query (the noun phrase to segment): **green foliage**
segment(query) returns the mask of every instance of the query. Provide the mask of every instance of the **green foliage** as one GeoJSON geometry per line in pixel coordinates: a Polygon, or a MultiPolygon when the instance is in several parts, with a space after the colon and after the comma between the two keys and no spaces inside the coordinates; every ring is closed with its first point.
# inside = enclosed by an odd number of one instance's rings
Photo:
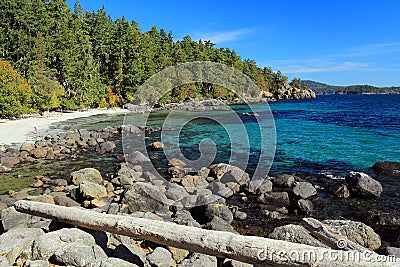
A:
{"type": "Polygon", "coordinates": [[[18,115],[30,112],[31,110],[31,104],[32,90],[30,85],[27,80],[14,70],[9,62],[0,59],[0,114],[5,115],[18,115]]]}
{"type": "MultiPolygon", "coordinates": [[[[167,32],[163,29],[152,28],[147,32],[142,32],[135,21],[128,22],[124,17],[112,20],[103,8],[95,12],[85,12],[80,4],[80,0],[76,0],[72,12],[65,0],[2,0],[0,6],[0,54],[3,59],[8,60],[21,75],[30,80],[33,89],[32,96],[12,102],[16,105],[15,109],[20,111],[24,108],[32,107],[39,110],[56,109],[73,109],[85,107],[102,107],[119,105],[132,100],[138,87],[156,73],[170,66],[190,61],[209,61],[226,64],[244,73],[254,81],[263,92],[276,92],[282,84],[287,82],[287,78],[269,68],[260,69],[254,60],[243,60],[235,51],[228,48],[216,48],[212,41],[193,41],[190,36],[185,36],[182,40],[174,41],[172,32],[167,32]]],[[[177,87],[162,97],[161,102],[182,101],[189,98],[202,99],[212,97],[223,99],[233,99],[235,96],[225,88],[210,84],[191,83],[190,73],[185,73],[182,78],[188,81],[187,84],[177,87]]],[[[260,92],[248,86],[247,81],[242,81],[243,88],[240,96],[253,97],[259,96],[260,92]]],[[[147,93],[155,99],[159,98],[160,85],[153,85],[148,87],[147,93]]]]}
{"type": "Polygon", "coordinates": [[[400,87],[377,87],[369,85],[362,85],[340,86],[335,86],[317,82],[308,80],[304,81],[307,86],[318,94],[361,94],[365,93],[382,94],[390,94],[388,93],[396,94],[400,93],[400,87]]]}

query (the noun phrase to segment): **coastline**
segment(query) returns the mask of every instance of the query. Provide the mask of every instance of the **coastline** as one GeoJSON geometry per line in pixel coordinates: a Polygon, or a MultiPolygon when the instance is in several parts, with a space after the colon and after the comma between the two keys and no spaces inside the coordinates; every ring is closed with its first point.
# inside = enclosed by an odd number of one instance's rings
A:
{"type": "Polygon", "coordinates": [[[120,114],[128,113],[129,111],[125,109],[117,108],[115,109],[91,109],[83,111],[77,111],[66,113],[52,112],[42,116],[31,117],[15,120],[10,120],[0,123],[0,146],[5,146],[3,145],[11,146],[25,142],[25,141],[34,140],[39,136],[43,135],[49,128],[52,124],[73,119],[89,117],[97,115],[120,114]]]}

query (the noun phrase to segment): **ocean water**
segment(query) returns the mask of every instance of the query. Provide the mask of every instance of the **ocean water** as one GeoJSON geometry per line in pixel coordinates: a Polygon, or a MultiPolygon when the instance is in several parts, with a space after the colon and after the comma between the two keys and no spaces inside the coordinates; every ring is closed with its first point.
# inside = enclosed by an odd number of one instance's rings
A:
{"type": "MultiPolygon", "coordinates": [[[[179,148],[186,158],[194,160],[200,157],[199,144],[203,139],[211,139],[216,144],[217,150],[214,162],[230,162],[235,165],[244,163],[239,160],[230,160],[233,152],[248,154],[249,158],[246,169],[251,173],[260,162],[261,148],[267,151],[263,160],[269,160],[271,165],[273,156],[272,174],[286,172],[302,174],[331,173],[344,173],[350,171],[366,171],[375,163],[379,161],[400,161],[400,95],[322,95],[315,99],[281,101],[267,104],[257,104],[250,107],[245,105],[232,106],[233,110],[238,114],[253,112],[259,113],[259,117],[240,116],[241,121],[220,119],[228,114],[226,111],[216,111],[196,113],[197,119],[188,120],[185,116],[186,112],[176,112],[173,117],[173,127],[165,121],[171,121],[169,112],[164,112],[152,114],[147,121],[148,125],[167,128],[183,126],[178,138],[166,138],[161,141],[175,143],[179,141],[179,148]],[[273,142],[274,135],[269,128],[275,124],[277,141],[273,142]],[[246,132],[241,131],[239,126],[245,126],[246,132]],[[265,142],[261,142],[261,137],[268,138],[265,142]]],[[[160,133],[155,133],[148,141],[161,140],[160,133]]],[[[135,124],[135,116],[125,121],[135,124]]]]}

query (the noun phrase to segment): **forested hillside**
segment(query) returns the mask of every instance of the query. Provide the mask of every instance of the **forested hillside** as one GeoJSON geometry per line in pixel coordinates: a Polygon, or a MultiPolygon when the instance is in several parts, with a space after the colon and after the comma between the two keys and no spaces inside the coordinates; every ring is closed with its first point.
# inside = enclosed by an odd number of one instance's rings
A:
{"type": "MultiPolygon", "coordinates": [[[[235,51],[228,48],[217,48],[209,41],[193,41],[189,35],[180,40],[174,40],[172,33],[155,27],[144,33],[135,21],[127,21],[124,17],[113,20],[104,9],[93,12],[84,12],[78,0],[72,11],[64,0],[1,0],[0,5],[0,55],[0,104],[0,114],[13,115],[35,110],[74,109],[88,107],[97,107],[116,106],[131,100],[136,90],[145,80],[166,67],[189,61],[209,61],[227,64],[246,74],[266,93],[272,95],[284,84],[288,83],[287,78],[269,68],[259,68],[253,60],[243,60],[235,51]],[[12,103],[4,106],[4,102],[12,103]]],[[[181,101],[188,98],[223,98],[228,99],[233,97],[226,89],[208,85],[196,84],[182,88],[175,88],[163,101],[181,101]]],[[[290,85],[300,88],[305,87],[298,79],[294,79],[290,85]]]]}
{"type": "Polygon", "coordinates": [[[400,87],[377,87],[369,85],[361,85],[339,86],[335,86],[317,82],[308,80],[304,80],[306,86],[312,90],[317,94],[363,94],[367,93],[380,94],[390,94],[388,93],[395,94],[400,93],[400,87]]]}

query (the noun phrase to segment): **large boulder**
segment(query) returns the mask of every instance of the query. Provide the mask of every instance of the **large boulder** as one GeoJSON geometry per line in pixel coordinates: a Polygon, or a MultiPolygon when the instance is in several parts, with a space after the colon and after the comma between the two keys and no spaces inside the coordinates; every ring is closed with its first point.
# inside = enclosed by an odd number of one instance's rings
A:
{"type": "Polygon", "coordinates": [[[2,156],[0,161],[1,165],[7,168],[12,168],[21,161],[19,157],[6,156],[2,156]]]}
{"type": "Polygon", "coordinates": [[[128,211],[132,213],[138,211],[163,211],[168,210],[168,207],[171,202],[162,191],[158,186],[153,185],[146,183],[138,182],[128,187],[123,197],[122,203],[128,211]]]}
{"type": "Polygon", "coordinates": [[[147,254],[147,259],[151,265],[151,266],[160,267],[172,267],[176,266],[176,263],[172,257],[172,256],[171,252],[166,249],[162,247],[156,247],[153,252],[148,255],[147,254]]]}
{"type": "Polygon", "coordinates": [[[318,247],[327,247],[327,246],[316,239],[302,226],[301,225],[297,225],[289,224],[290,225],[281,226],[276,228],[269,234],[269,238],[297,243],[313,246],[318,247]]]}
{"type": "Polygon", "coordinates": [[[92,199],[107,197],[107,192],[106,188],[102,185],[101,185],[87,181],[81,181],[79,185],[79,191],[83,198],[91,200],[92,199]]]}
{"type": "Polygon", "coordinates": [[[30,152],[36,148],[35,144],[31,142],[25,142],[21,145],[20,150],[21,152],[24,151],[30,152]]]}
{"type": "Polygon", "coordinates": [[[268,179],[267,178],[265,179],[261,179],[251,180],[247,185],[246,189],[249,193],[258,195],[263,194],[267,192],[271,192],[273,188],[273,186],[272,182],[268,179]]]}
{"type": "Polygon", "coordinates": [[[44,228],[44,229],[48,228],[48,227],[51,222],[51,220],[38,217],[22,213],[16,211],[14,207],[10,207],[1,211],[0,216],[1,214],[1,221],[3,228],[4,232],[15,228],[27,228],[31,227],[38,228],[44,228]]]}
{"type": "Polygon", "coordinates": [[[121,259],[111,257],[106,259],[101,259],[95,260],[91,262],[86,265],[88,267],[122,267],[120,266],[127,267],[138,267],[138,265],[131,263],[121,259]]]}
{"type": "Polygon", "coordinates": [[[47,149],[45,148],[36,148],[30,152],[30,155],[33,157],[38,158],[36,159],[45,158],[47,155],[47,149]]]}
{"type": "Polygon", "coordinates": [[[181,184],[186,188],[194,188],[207,187],[208,185],[208,183],[205,178],[204,178],[200,176],[194,176],[188,175],[181,179],[181,184]]]}
{"type": "Polygon", "coordinates": [[[74,242],[66,245],[61,248],[55,252],[54,257],[57,261],[66,265],[67,266],[71,266],[84,267],[89,263],[95,261],[93,260],[106,259],[107,256],[103,250],[97,245],[91,245],[91,246],[78,243],[79,242],[74,242]]]}
{"type": "Polygon", "coordinates": [[[86,181],[94,183],[101,184],[103,183],[103,179],[101,174],[97,169],[91,168],[86,168],[71,173],[70,178],[71,178],[71,182],[75,185],[80,185],[78,184],[82,181],[86,181]]]}
{"type": "Polygon", "coordinates": [[[233,182],[240,184],[238,185],[243,185],[248,183],[250,182],[250,178],[248,174],[239,168],[237,169],[230,170],[223,174],[220,180],[222,183],[226,183],[233,182]]]}
{"type": "Polygon", "coordinates": [[[31,253],[31,248],[33,243],[35,239],[42,235],[44,235],[44,231],[40,229],[34,228],[16,228],[18,229],[13,229],[7,232],[0,236],[0,255],[6,256],[10,265],[13,265],[17,257],[21,255],[26,256],[24,257],[29,257],[31,253]]]}
{"type": "Polygon", "coordinates": [[[311,183],[307,182],[300,182],[293,188],[293,192],[296,196],[300,198],[305,199],[309,198],[317,194],[317,191],[311,183]]]}
{"type": "Polygon", "coordinates": [[[379,235],[375,233],[375,231],[370,227],[361,222],[346,220],[326,220],[322,222],[329,226],[333,230],[338,233],[346,237],[351,241],[352,241],[372,250],[377,250],[381,245],[381,239],[379,235]]]}
{"type": "Polygon", "coordinates": [[[360,172],[350,172],[348,176],[346,176],[346,181],[348,184],[351,192],[360,197],[371,198],[379,198],[383,190],[382,185],[377,181],[368,175],[364,173],[360,172]]]}
{"type": "Polygon", "coordinates": [[[39,236],[34,242],[32,249],[32,258],[38,260],[47,260],[54,255],[54,253],[61,249],[69,243],[78,242],[83,245],[92,246],[96,245],[94,237],[88,233],[78,229],[74,228],[63,228],[63,229],[52,232],[39,236]]]}
{"type": "Polygon", "coordinates": [[[378,162],[373,165],[372,169],[378,173],[381,174],[391,175],[395,176],[400,177],[400,162],[378,162]]]}

